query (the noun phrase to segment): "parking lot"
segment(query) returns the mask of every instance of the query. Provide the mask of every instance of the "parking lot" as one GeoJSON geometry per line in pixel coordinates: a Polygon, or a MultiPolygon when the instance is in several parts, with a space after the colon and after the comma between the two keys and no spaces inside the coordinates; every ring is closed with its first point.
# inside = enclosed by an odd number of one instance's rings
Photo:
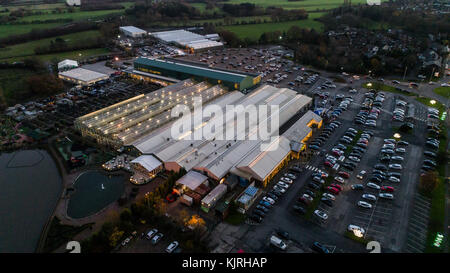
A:
{"type": "MultiPolygon", "coordinates": [[[[316,96],[316,105],[328,100],[324,108],[332,107],[329,113],[336,114],[335,119],[342,123],[318,149],[312,151],[313,158],[303,166],[304,170],[287,190],[275,203],[259,225],[253,222],[252,230],[242,239],[243,243],[254,250],[264,250],[263,246],[271,230],[281,227],[289,232],[300,243],[307,246],[316,241],[334,248],[336,252],[358,252],[365,251],[343,236],[349,225],[357,225],[365,230],[364,239],[379,241],[384,252],[400,252],[407,244],[407,232],[410,218],[414,219],[413,206],[423,156],[425,136],[427,117],[427,108],[410,98],[386,92],[383,101],[375,114],[369,108],[369,114],[375,119],[374,123],[355,124],[355,118],[364,106],[367,90],[360,88],[360,82],[356,81],[351,85],[336,84],[337,88],[318,91],[317,86],[328,80],[321,78],[322,82],[311,87],[307,92],[319,94],[330,93],[323,98],[316,96]],[[328,215],[325,220],[313,214],[310,221],[305,221],[292,207],[299,204],[299,198],[309,190],[308,185],[312,179],[311,175],[321,169],[332,176],[336,174],[332,169],[323,165],[325,157],[347,132],[349,127],[355,128],[359,135],[365,131],[372,131],[373,135],[368,141],[366,149],[362,154],[352,170],[344,169],[351,176],[341,184],[342,189],[330,206],[321,201],[316,208],[328,215]],[[399,127],[406,121],[392,120],[399,107],[396,103],[399,99],[406,102],[405,111],[411,104],[415,108],[414,115],[408,119],[414,127],[412,134],[401,133],[400,137],[394,140],[394,144],[400,140],[408,142],[408,145],[394,145],[394,149],[399,152],[390,156],[397,156],[404,160],[388,160],[385,154],[381,152],[388,139],[392,140],[399,127]],[[377,183],[380,189],[368,188],[367,184],[377,172],[373,170],[376,164],[384,164],[388,169],[383,173],[400,172],[400,183],[390,181],[388,177],[377,183]],[[339,114],[334,110],[341,100],[336,100],[337,94],[342,94],[344,99],[351,96],[353,100],[346,111],[339,114]],[[363,193],[375,196],[376,200],[370,201],[362,198],[363,193]],[[358,206],[359,200],[370,204],[370,209],[358,206]],[[380,193],[392,194],[393,199],[380,198],[380,193]],[[363,184],[363,190],[352,190],[354,184],[363,184]],[[362,170],[367,171],[362,180],[356,177],[362,170]],[[354,88],[358,92],[351,94],[347,91],[354,88]],[[396,165],[389,168],[391,164],[401,164],[400,171],[396,165]]],[[[340,164],[345,165],[349,162],[348,155],[354,151],[350,149],[345,151],[346,159],[340,164]]],[[[288,169],[275,178],[274,185],[289,170],[288,169]]],[[[269,185],[267,191],[273,190],[269,185]]]]}

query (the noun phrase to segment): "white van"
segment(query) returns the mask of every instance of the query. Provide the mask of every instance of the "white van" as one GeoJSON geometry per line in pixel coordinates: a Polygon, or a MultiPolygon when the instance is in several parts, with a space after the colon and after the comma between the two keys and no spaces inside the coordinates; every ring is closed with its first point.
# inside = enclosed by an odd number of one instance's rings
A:
{"type": "Polygon", "coordinates": [[[282,250],[285,250],[287,246],[286,245],[282,240],[274,235],[272,235],[270,239],[270,243],[275,246],[282,250]]]}

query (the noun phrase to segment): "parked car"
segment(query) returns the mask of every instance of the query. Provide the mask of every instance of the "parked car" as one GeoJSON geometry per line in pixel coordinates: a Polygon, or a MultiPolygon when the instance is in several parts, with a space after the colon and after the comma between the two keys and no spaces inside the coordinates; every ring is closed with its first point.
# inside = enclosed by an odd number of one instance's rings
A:
{"type": "Polygon", "coordinates": [[[382,186],[381,189],[381,191],[388,192],[394,192],[394,188],[390,186],[382,186]]]}
{"type": "Polygon", "coordinates": [[[165,251],[168,253],[172,253],[179,245],[178,241],[174,241],[170,243],[167,247],[165,251]]]}
{"type": "Polygon", "coordinates": [[[333,187],[328,186],[327,189],[328,191],[336,195],[340,194],[339,193],[339,190],[333,187]]]}
{"type": "Polygon", "coordinates": [[[366,171],[365,170],[361,170],[360,173],[355,177],[358,179],[362,180],[364,177],[366,173],[366,171]]]}
{"type": "Polygon", "coordinates": [[[363,190],[364,188],[365,187],[361,184],[354,184],[351,186],[352,190],[363,190]]]}
{"type": "Polygon", "coordinates": [[[354,232],[357,231],[362,235],[366,234],[365,233],[365,231],[362,227],[355,225],[349,225],[348,227],[348,231],[354,232]]]}
{"type": "Polygon", "coordinates": [[[393,194],[389,193],[379,193],[379,197],[381,198],[388,199],[392,199],[394,198],[393,194]]]}
{"type": "Polygon", "coordinates": [[[367,182],[367,187],[372,188],[378,190],[380,190],[380,186],[374,183],[370,182],[368,184],[367,182]]]}
{"type": "Polygon", "coordinates": [[[262,198],[262,202],[263,201],[270,203],[271,205],[275,204],[275,200],[272,199],[272,198],[265,196],[262,198]]]}
{"type": "Polygon", "coordinates": [[[334,206],[333,205],[333,203],[330,199],[323,197],[322,196],[321,200],[323,203],[330,207],[334,206]]]}
{"type": "Polygon", "coordinates": [[[368,209],[371,209],[372,207],[373,206],[369,203],[364,201],[358,201],[357,205],[360,207],[368,209]]]}
{"type": "Polygon", "coordinates": [[[318,242],[314,242],[311,248],[315,251],[319,253],[323,253],[326,254],[330,253],[330,250],[318,242]]]}
{"type": "Polygon", "coordinates": [[[338,175],[344,178],[348,178],[351,176],[346,172],[340,171],[342,172],[338,172],[338,175]]]}
{"type": "Polygon", "coordinates": [[[362,197],[364,199],[372,201],[376,201],[377,199],[375,195],[369,194],[363,194],[362,197]]]}
{"type": "Polygon", "coordinates": [[[158,243],[163,237],[164,235],[161,233],[156,234],[153,238],[152,237],[151,243],[154,245],[158,243]]]}
{"type": "Polygon", "coordinates": [[[323,192],[322,197],[325,198],[329,199],[333,201],[337,198],[335,196],[329,193],[324,193],[323,192]]]}
{"type": "Polygon", "coordinates": [[[156,228],[151,230],[146,234],[146,239],[149,240],[155,235],[159,232],[158,231],[156,228]]]}
{"type": "Polygon", "coordinates": [[[324,211],[320,210],[315,210],[314,212],[314,216],[315,215],[322,220],[327,220],[328,218],[327,212],[326,214],[324,211]]]}

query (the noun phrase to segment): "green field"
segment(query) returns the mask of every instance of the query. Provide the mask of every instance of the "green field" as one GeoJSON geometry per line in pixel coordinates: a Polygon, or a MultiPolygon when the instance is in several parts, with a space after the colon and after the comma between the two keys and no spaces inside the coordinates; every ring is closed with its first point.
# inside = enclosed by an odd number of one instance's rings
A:
{"type": "MultiPolygon", "coordinates": [[[[46,46],[50,44],[50,41],[55,39],[56,37],[48,38],[29,42],[10,46],[0,49],[0,60],[15,57],[23,57],[30,56],[34,55],[34,48],[38,46],[46,46]]],[[[65,40],[69,46],[73,42],[82,39],[98,37],[100,35],[98,30],[93,30],[91,31],[87,31],[81,32],[60,36],[59,37],[65,40]]]]}
{"type": "Polygon", "coordinates": [[[446,98],[450,98],[450,87],[438,87],[434,89],[433,92],[446,98]]]}
{"type": "Polygon", "coordinates": [[[58,26],[62,24],[60,23],[47,23],[45,24],[33,24],[13,25],[0,25],[0,38],[2,38],[7,37],[11,35],[15,35],[24,34],[29,32],[34,29],[44,29],[53,28],[58,26]]]}
{"type": "MultiPolygon", "coordinates": [[[[298,9],[302,8],[308,11],[312,11],[326,9],[332,9],[337,7],[343,4],[345,0],[306,0],[302,1],[274,0],[231,0],[222,3],[234,4],[247,3],[252,3],[263,7],[267,7],[272,6],[281,7],[287,9],[298,9]]],[[[352,4],[356,5],[357,4],[365,4],[368,2],[365,0],[353,0],[352,4]]],[[[387,1],[383,0],[381,1],[387,1]]]]}
{"type": "Polygon", "coordinates": [[[18,19],[17,22],[30,22],[39,20],[42,21],[46,20],[69,19],[73,19],[74,21],[85,20],[94,20],[94,19],[115,14],[120,14],[124,12],[124,8],[120,10],[110,10],[88,11],[83,11],[77,10],[71,13],[67,12],[63,13],[52,13],[50,12],[45,14],[28,16],[18,19]]]}
{"type": "Polygon", "coordinates": [[[286,22],[267,23],[259,24],[237,25],[219,27],[219,29],[224,29],[235,33],[240,39],[249,38],[255,40],[259,39],[262,33],[267,32],[282,31],[280,32],[286,31],[293,26],[298,26],[302,28],[314,29],[318,31],[323,31],[323,24],[313,19],[320,17],[324,14],[322,13],[312,13],[314,14],[309,14],[309,18],[305,20],[290,21],[286,22]]]}

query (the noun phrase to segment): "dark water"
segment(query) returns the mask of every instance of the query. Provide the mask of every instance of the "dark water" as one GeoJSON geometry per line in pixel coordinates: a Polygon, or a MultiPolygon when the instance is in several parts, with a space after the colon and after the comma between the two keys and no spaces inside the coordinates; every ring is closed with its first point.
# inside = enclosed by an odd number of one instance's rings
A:
{"type": "Polygon", "coordinates": [[[62,182],[56,166],[53,160],[47,152],[43,150],[28,150],[5,154],[0,154],[0,252],[34,252],[37,246],[38,241],[43,228],[50,215],[52,214],[62,189],[62,182]]]}
{"type": "Polygon", "coordinates": [[[80,175],[77,179],[74,185],[75,191],[71,196],[69,201],[67,214],[73,218],[82,218],[94,214],[113,202],[120,198],[124,191],[125,184],[124,183],[124,176],[113,176],[105,175],[97,171],[89,171],[80,175]]]}

